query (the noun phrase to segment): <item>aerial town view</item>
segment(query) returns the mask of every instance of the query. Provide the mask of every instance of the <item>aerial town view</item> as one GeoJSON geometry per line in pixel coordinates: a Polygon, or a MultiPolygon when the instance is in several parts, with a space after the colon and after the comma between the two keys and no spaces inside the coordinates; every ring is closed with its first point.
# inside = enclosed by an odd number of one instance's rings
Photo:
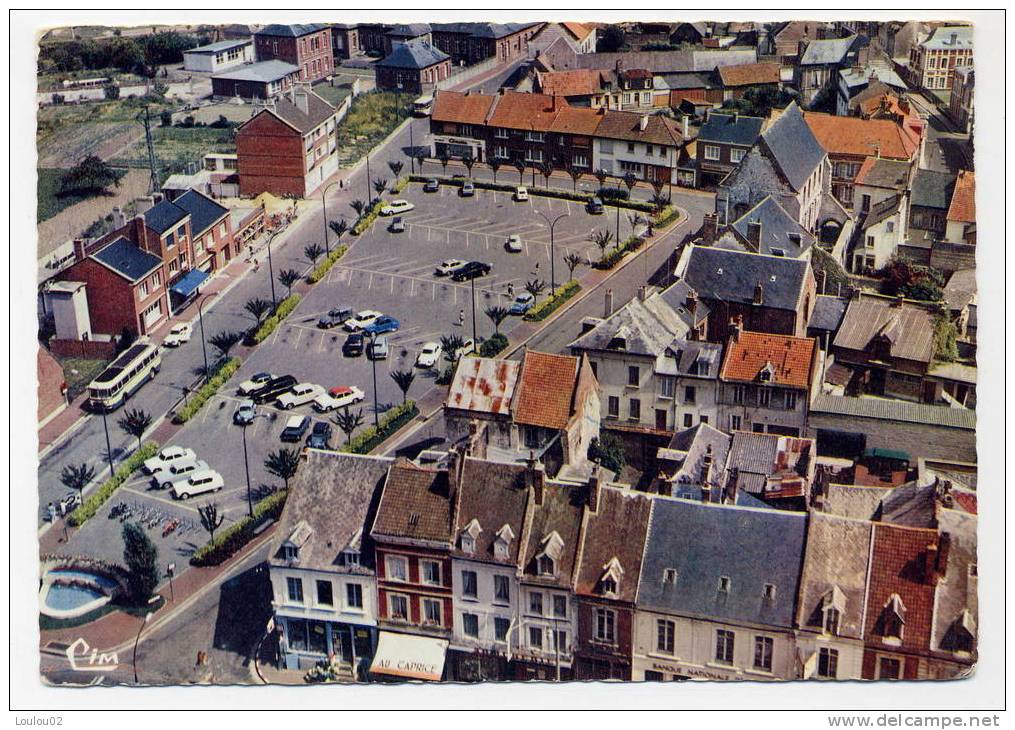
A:
{"type": "Polygon", "coordinates": [[[108,686],[730,680],[956,680],[972,675],[978,660],[976,174],[974,170],[974,25],[953,20],[683,22],[673,10],[644,21],[360,22],[348,11],[317,11],[303,23],[51,26],[37,36],[38,652],[44,686],[108,686]]]}

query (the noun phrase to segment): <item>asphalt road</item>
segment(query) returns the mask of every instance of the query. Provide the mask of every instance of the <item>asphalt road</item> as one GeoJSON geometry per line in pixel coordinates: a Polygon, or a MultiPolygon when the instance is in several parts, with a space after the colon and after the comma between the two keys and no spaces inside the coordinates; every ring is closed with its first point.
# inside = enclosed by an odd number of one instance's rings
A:
{"type": "Polygon", "coordinates": [[[921,116],[928,121],[928,130],[925,151],[924,167],[937,171],[954,173],[960,170],[972,169],[972,161],[965,150],[969,136],[956,131],[951,121],[939,111],[937,106],[920,93],[910,92],[909,97],[916,106],[921,116]]]}

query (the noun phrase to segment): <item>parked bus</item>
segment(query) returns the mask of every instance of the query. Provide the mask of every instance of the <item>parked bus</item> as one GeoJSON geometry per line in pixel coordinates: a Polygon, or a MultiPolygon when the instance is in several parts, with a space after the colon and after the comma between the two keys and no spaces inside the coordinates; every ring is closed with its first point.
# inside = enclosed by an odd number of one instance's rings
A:
{"type": "Polygon", "coordinates": [[[161,359],[158,347],[145,338],[132,345],[115,359],[88,387],[88,407],[94,411],[112,411],[121,405],[145,383],[154,377],[161,365],[161,359]]]}
{"type": "Polygon", "coordinates": [[[434,96],[431,94],[427,94],[416,99],[413,103],[412,111],[415,116],[429,116],[432,111],[434,100],[434,96]]]}

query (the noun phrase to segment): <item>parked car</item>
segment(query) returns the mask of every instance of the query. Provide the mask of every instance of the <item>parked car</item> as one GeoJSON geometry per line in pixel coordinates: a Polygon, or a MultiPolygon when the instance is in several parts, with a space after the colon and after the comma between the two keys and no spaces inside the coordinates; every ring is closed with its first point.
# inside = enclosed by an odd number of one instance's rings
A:
{"type": "Polygon", "coordinates": [[[602,200],[598,197],[594,197],[586,204],[586,210],[589,214],[596,215],[603,214],[604,208],[602,200]]]}
{"type": "Polygon", "coordinates": [[[518,186],[515,191],[514,196],[514,200],[518,202],[528,201],[529,199],[527,188],[523,186],[518,186]]]}
{"type": "Polygon", "coordinates": [[[281,441],[286,442],[298,442],[302,440],[310,426],[311,420],[310,416],[297,416],[299,415],[288,418],[280,436],[281,441]]]}
{"type": "Polygon", "coordinates": [[[473,181],[465,181],[459,191],[460,197],[472,197],[475,193],[475,189],[473,181]]]}
{"type": "Polygon", "coordinates": [[[394,233],[405,232],[406,229],[403,217],[395,217],[389,227],[389,231],[394,233]]]}
{"type": "Polygon", "coordinates": [[[452,281],[465,281],[489,274],[492,269],[491,265],[483,262],[475,261],[471,261],[453,272],[451,275],[452,281]]]}
{"type": "Polygon", "coordinates": [[[380,215],[385,216],[391,216],[408,212],[414,209],[414,205],[405,200],[397,199],[383,205],[380,211],[380,215]]]}
{"type": "Polygon", "coordinates": [[[435,192],[439,192],[439,181],[435,178],[431,178],[426,181],[423,187],[423,191],[428,193],[435,192]]]}
{"type": "Polygon", "coordinates": [[[508,252],[519,253],[523,251],[523,246],[519,234],[511,234],[508,238],[505,244],[505,247],[508,252]]]}
{"type": "Polygon", "coordinates": [[[221,490],[224,486],[224,480],[218,472],[210,469],[193,473],[185,480],[173,485],[171,492],[173,497],[182,500],[186,500],[197,495],[221,490]]]}
{"type": "Polygon", "coordinates": [[[433,368],[438,362],[443,352],[442,345],[438,342],[425,342],[415,360],[415,366],[421,368],[433,368]]]}
{"type": "Polygon", "coordinates": [[[389,350],[387,338],[383,336],[379,336],[375,340],[371,342],[367,348],[367,357],[372,360],[377,360],[386,359],[388,356],[389,350]]]}
{"type": "Polygon", "coordinates": [[[264,404],[276,399],[278,396],[292,388],[298,381],[293,375],[285,375],[273,379],[260,388],[250,393],[250,397],[256,404],[264,404]]]}
{"type": "Polygon", "coordinates": [[[342,352],[345,357],[357,357],[363,353],[364,345],[364,337],[361,333],[357,332],[348,335],[342,347],[342,352]]]}
{"type": "Polygon", "coordinates": [[[458,356],[464,356],[473,353],[475,350],[475,344],[472,338],[467,337],[463,339],[463,345],[458,351],[458,356]]]}
{"type": "Polygon", "coordinates": [[[329,329],[344,323],[352,316],[352,310],[348,308],[333,308],[318,320],[317,327],[324,329],[329,329]]]}
{"type": "Polygon", "coordinates": [[[276,402],[279,407],[286,410],[290,410],[294,407],[312,402],[316,397],[324,393],[324,389],[320,386],[309,382],[303,382],[292,387],[290,391],[284,393],[277,398],[276,402]]]}
{"type": "Polygon", "coordinates": [[[466,262],[458,259],[448,259],[441,262],[435,269],[435,275],[440,276],[445,276],[453,274],[457,270],[466,265],[466,262]]]}
{"type": "Polygon", "coordinates": [[[400,322],[396,318],[385,315],[379,317],[372,323],[364,328],[363,331],[366,334],[382,334],[397,331],[400,327],[400,322]]]}
{"type": "Polygon", "coordinates": [[[192,325],[189,323],[180,323],[173,326],[163,341],[163,347],[177,347],[190,341],[192,334],[192,325]]]}
{"type": "Polygon", "coordinates": [[[508,310],[511,315],[523,315],[535,304],[534,296],[528,292],[523,292],[518,294],[508,310]]]}
{"type": "Polygon", "coordinates": [[[187,459],[196,460],[196,454],[192,449],[179,446],[167,446],[155,455],[144,462],[142,467],[145,474],[152,475],[166,470],[173,464],[187,459]]]}
{"type": "Polygon", "coordinates": [[[81,496],[78,492],[70,492],[57,502],[57,507],[58,513],[64,515],[68,514],[81,505],[82,501],[81,496]]]}
{"type": "Polygon", "coordinates": [[[309,435],[306,445],[311,448],[320,449],[330,449],[330,440],[332,432],[331,426],[325,421],[319,421],[314,424],[310,437],[309,435]]]}
{"type": "Polygon", "coordinates": [[[195,473],[205,471],[210,469],[208,463],[202,460],[185,460],[181,462],[173,465],[166,471],[153,476],[152,480],[153,486],[157,488],[168,489],[174,485],[184,481],[195,473]]]}
{"type": "Polygon", "coordinates": [[[374,310],[362,310],[353,317],[347,320],[344,324],[345,331],[353,332],[357,331],[373,323],[378,318],[382,316],[382,313],[374,310]]]}
{"type": "Polygon", "coordinates": [[[322,413],[349,406],[364,400],[365,396],[362,390],[354,386],[340,386],[331,389],[326,393],[319,395],[314,401],[314,409],[322,413]]]}
{"type": "Polygon", "coordinates": [[[259,389],[265,385],[275,377],[269,372],[262,372],[254,375],[249,379],[241,383],[238,387],[239,394],[244,395],[249,395],[254,391],[259,389]]]}
{"type": "Polygon", "coordinates": [[[234,424],[241,425],[247,425],[253,422],[256,412],[256,405],[252,399],[246,399],[240,402],[234,414],[233,419],[234,424]]]}

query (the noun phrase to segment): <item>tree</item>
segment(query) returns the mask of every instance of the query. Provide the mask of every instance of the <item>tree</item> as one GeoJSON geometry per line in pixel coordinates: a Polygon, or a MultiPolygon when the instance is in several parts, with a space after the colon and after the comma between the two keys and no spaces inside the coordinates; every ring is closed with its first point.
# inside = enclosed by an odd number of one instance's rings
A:
{"type": "Polygon", "coordinates": [[[546,287],[546,282],[538,279],[534,279],[526,282],[525,287],[526,291],[530,293],[536,300],[546,287]]]}
{"type": "Polygon", "coordinates": [[[941,311],[936,314],[933,321],[934,328],[933,333],[934,359],[943,362],[954,362],[959,356],[957,343],[958,333],[957,327],[953,319],[945,312],[941,311]]]}
{"type": "Polygon", "coordinates": [[[348,445],[351,441],[351,437],[355,430],[361,426],[364,420],[362,408],[355,413],[350,412],[347,406],[343,411],[336,414],[333,418],[334,423],[345,433],[348,445]]]}
{"type": "Polygon", "coordinates": [[[387,188],[388,181],[385,179],[378,178],[373,180],[373,186],[374,190],[378,196],[382,196],[387,188]]]}
{"type": "Polygon", "coordinates": [[[598,168],[600,169],[595,170],[594,174],[600,185],[600,187],[604,186],[606,181],[609,177],[609,173],[603,168],[598,168]]]}
{"type": "Polygon", "coordinates": [[[415,378],[415,373],[411,370],[398,370],[390,372],[390,376],[402,392],[403,396],[403,406],[406,402],[407,394],[415,378]]]}
{"type": "Polygon", "coordinates": [[[292,292],[292,286],[300,280],[301,276],[296,270],[290,269],[285,269],[278,273],[278,280],[282,285],[287,287],[288,295],[291,296],[292,292]]]}
{"type": "Polygon", "coordinates": [[[628,189],[629,193],[632,191],[638,180],[637,176],[629,171],[624,173],[624,174],[621,178],[622,181],[628,189]]]}
{"type": "Polygon", "coordinates": [[[228,357],[230,351],[235,346],[244,338],[242,332],[228,331],[221,331],[209,338],[208,342],[219,351],[220,360],[228,357]]]}
{"type": "Polygon", "coordinates": [[[164,127],[168,127],[172,126],[172,112],[169,110],[163,110],[160,114],[160,125],[164,127]]]}
{"type": "Polygon", "coordinates": [[[624,46],[626,41],[623,29],[616,25],[610,25],[598,35],[596,52],[615,52],[621,50],[624,46]]]}
{"type": "Polygon", "coordinates": [[[285,488],[288,489],[290,479],[295,476],[299,466],[300,460],[299,452],[295,449],[290,449],[282,448],[269,454],[264,463],[265,469],[271,474],[284,480],[285,488]]]}
{"type": "Polygon", "coordinates": [[[138,604],[145,604],[153,594],[160,578],[158,550],[141,525],[131,522],[125,522],[121,534],[124,545],[123,558],[128,571],[128,581],[134,598],[138,604]]]}
{"type": "Polygon", "coordinates": [[[628,221],[631,229],[631,235],[635,235],[637,227],[638,226],[646,222],[640,213],[635,212],[625,215],[628,221]]]}
{"type": "Polygon", "coordinates": [[[325,252],[325,248],[318,243],[313,243],[308,245],[304,249],[304,253],[307,259],[311,262],[312,266],[316,266],[316,262],[325,252]]]}
{"type": "Polygon", "coordinates": [[[654,198],[655,197],[661,196],[661,193],[664,186],[664,182],[656,178],[651,178],[649,182],[655,194],[654,198]]]}
{"type": "Polygon", "coordinates": [[[467,169],[468,174],[471,179],[472,169],[476,162],[475,158],[472,156],[471,152],[467,152],[462,156],[461,160],[467,169]]]}
{"type": "Polygon", "coordinates": [[[256,324],[259,325],[264,317],[272,308],[272,303],[268,300],[256,297],[247,301],[244,306],[246,311],[256,318],[256,324]]]}
{"type": "Polygon", "coordinates": [[[110,186],[118,187],[124,172],[115,170],[97,156],[91,155],[84,158],[80,163],[66,172],[60,179],[58,195],[81,194],[105,194],[110,186]]]}
{"type": "Polygon", "coordinates": [[[564,259],[564,261],[569,270],[569,278],[573,280],[575,271],[583,262],[582,257],[577,252],[568,252],[564,259]]]}
{"type": "Polygon", "coordinates": [[[336,239],[340,241],[341,237],[349,230],[349,226],[345,218],[339,218],[341,219],[329,221],[329,226],[336,237],[336,239]]]}
{"type": "Polygon", "coordinates": [[[450,161],[450,156],[446,149],[443,149],[438,153],[437,157],[442,166],[442,171],[446,176],[446,170],[447,166],[450,161]]]}
{"type": "Polygon", "coordinates": [[[490,306],[485,309],[485,314],[492,322],[495,328],[495,334],[499,334],[499,327],[501,323],[509,317],[509,310],[502,306],[490,306]]]}
{"type": "Polygon", "coordinates": [[[520,159],[515,159],[512,163],[514,167],[518,170],[519,174],[519,184],[523,183],[523,178],[526,167],[524,160],[520,159]]]}
{"type": "Polygon", "coordinates": [[[142,444],[142,439],[144,434],[153,423],[152,415],[139,408],[132,408],[124,413],[117,423],[120,429],[129,435],[137,439],[139,450],[142,444]]]}
{"type": "Polygon", "coordinates": [[[221,526],[224,520],[224,515],[218,514],[218,505],[213,502],[209,502],[197,508],[202,526],[210,535],[210,541],[214,544],[214,533],[217,528],[221,526]]]}
{"type": "Polygon", "coordinates": [[[356,213],[358,218],[361,218],[367,206],[365,202],[359,199],[351,201],[350,205],[356,213]]]}
{"type": "Polygon", "coordinates": [[[613,232],[606,230],[593,230],[589,235],[587,240],[595,244],[600,250],[601,254],[600,258],[601,260],[605,259],[605,251],[609,246],[613,239],[613,232]]]}
{"type": "Polygon", "coordinates": [[[404,167],[404,163],[399,160],[390,160],[387,164],[393,175],[397,179],[400,175],[404,167]]]}
{"type": "Polygon", "coordinates": [[[491,171],[492,171],[494,184],[496,184],[498,170],[501,168],[502,164],[498,159],[494,158],[488,160],[487,164],[491,171]]]}
{"type": "Polygon", "coordinates": [[[464,347],[464,340],[459,334],[453,334],[449,335],[442,335],[440,340],[445,360],[453,366],[458,362],[460,350],[464,347]]]}
{"type": "Polygon", "coordinates": [[[549,188],[549,180],[553,171],[552,165],[549,162],[545,161],[537,164],[537,169],[544,178],[545,186],[549,188]]]}
{"type": "Polygon", "coordinates": [[[883,294],[891,296],[901,295],[907,298],[929,301],[940,301],[943,297],[944,280],[942,275],[937,271],[929,267],[914,264],[903,257],[894,254],[877,273],[883,280],[881,289],[883,294]]]}
{"type": "Polygon", "coordinates": [[[669,202],[669,198],[657,192],[652,196],[651,201],[657,215],[664,209],[669,202]]]}
{"type": "Polygon", "coordinates": [[[616,436],[607,433],[599,438],[595,439],[590,443],[588,455],[590,459],[600,464],[608,470],[618,473],[622,470],[626,462],[626,456],[621,442],[616,436]]]}
{"type": "Polygon", "coordinates": [[[423,170],[423,165],[427,158],[426,153],[421,151],[416,154],[415,157],[416,162],[419,164],[420,174],[422,174],[423,170]]]}
{"type": "Polygon", "coordinates": [[[69,489],[76,490],[83,501],[83,489],[93,480],[95,473],[95,469],[91,466],[83,463],[78,466],[70,465],[65,465],[61,471],[59,478],[62,484],[69,489]]]}
{"type": "Polygon", "coordinates": [[[120,87],[113,83],[103,86],[104,95],[106,100],[117,100],[120,96],[120,87]]]}
{"type": "Polygon", "coordinates": [[[571,178],[573,182],[573,192],[577,192],[577,183],[583,173],[583,171],[579,168],[574,166],[573,164],[569,164],[566,168],[566,172],[571,178]]]}

